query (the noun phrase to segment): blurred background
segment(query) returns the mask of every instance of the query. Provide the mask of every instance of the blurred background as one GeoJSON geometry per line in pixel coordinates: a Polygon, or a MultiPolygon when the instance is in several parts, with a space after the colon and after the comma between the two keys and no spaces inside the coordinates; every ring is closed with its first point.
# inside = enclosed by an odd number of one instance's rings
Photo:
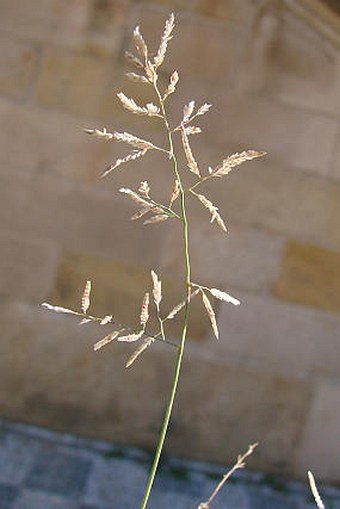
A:
{"type": "MultiPolygon", "coordinates": [[[[43,301],[77,309],[86,279],[93,280],[92,314],[113,314],[120,322],[136,323],[142,297],[150,285],[150,267],[163,279],[165,310],[182,298],[182,242],[177,222],[143,226],[128,220],[137,208],[117,192],[122,186],[135,188],[141,180],[148,180],[155,196],[168,197],[171,178],[169,163],[157,154],[147,154],[142,160],[126,164],[105,179],[98,178],[108,165],[128,152],[127,146],[87,137],[82,130],[95,127],[128,132],[162,144],[164,139],[157,120],[136,117],[123,110],[115,94],[122,90],[143,104],[150,99],[148,88],[126,81],[124,52],[131,47],[131,32],[138,23],[152,51],[156,50],[168,13],[175,12],[177,27],[161,72],[165,84],[174,68],[180,75],[178,91],[170,100],[174,123],[181,119],[182,106],[190,100],[213,103],[213,107],[200,123],[205,132],[192,138],[192,146],[203,172],[237,150],[252,149],[268,151],[267,157],[245,164],[226,178],[201,189],[218,206],[228,226],[228,236],[209,222],[209,214],[194,204],[190,215],[193,278],[207,286],[221,288],[243,301],[240,307],[218,305],[219,343],[213,337],[208,319],[198,305],[193,308],[189,341],[179,393],[167,445],[167,453],[187,458],[226,463],[253,441],[261,442],[251,465],[255,468],[300,479],[308,468],[328,481],[340,481],[340,121],[340,8],[337,0],[0,0],[0,14],[2,57],[0,66],[1,156],[0,185],[0,415],[7,419],[36,424],[63,431],[152,449],[156,442],[171,382],[176,351],[156,344],[128,370],[123,366],[133,347],[114,344],[94,353],[92,345],[108,332],[89,325],[81,326],[71,317],[40,310],[43,301]]],[[[176,338],[179,329],[170,332],[176,338]]]]}

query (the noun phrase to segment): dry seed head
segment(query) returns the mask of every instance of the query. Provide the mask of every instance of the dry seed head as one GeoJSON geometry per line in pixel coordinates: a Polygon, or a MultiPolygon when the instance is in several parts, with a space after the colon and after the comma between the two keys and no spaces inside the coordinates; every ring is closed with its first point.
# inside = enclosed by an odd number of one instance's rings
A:
{"type": "Polygon", "coordinates": [[[187,126],[189,127],[185,127],[185,131],[188,136],[195,134],[198,134],[202,132],[202,129],[200,127],[194,126],[187,126]]]}
{"type": "Polygon", "coordinates": [[[145,76],[137,74],[133,72],[129,72],[125,74],[127,78],[134,82],[143,83],[149,83],[148,79],[145,76]]]}
{"type": "Polygon", "coordinates": [[[236,306],[240,304],[240,301],[227,293],[220,290],[216,288],[213,288],[209,289],[210,293],[216,298],[223,301],[234,304],[236,306]]]}
{"type": "Polygon", "coordinates": [[[80,314],[76,312],[67,308],[62,307],[58,306],[54,306],[49,304],[45,302],[40,305],[44,308],[47,309],[56,313],[60,313],[69,314],[79,315],[80,314]]]}
{"type": "Polygon", "coordinates": [[[119,189],[119,191],[120,193],[127,194],[132,200],[133,201],[146,207],[150,207],[150,205],[148,201],[141,197],[135,192],[128,188],[123,188],[119,189]]]}
{"type": "Polygon", "coordinates": [[[238,166],[247,161],[263,156],[267,153],[263,151],[247,150],[240,153],[233,154],[222,161],[221,165],[217,167],[213,173],[216,177],[221,177],[228,174],[234,167],[238,166]]]}
{"type": "Polygon", "coordinates": [[[140,56],[145,60],[147,60],[148,55],[148,51],[147,46],[140,31],[140,29],[138,25],[134,30],[133,35],[135,46],[140,56]]]}
{"type": "Polygon", "coordinates": [[[83,325],[89,323],[93,321],[91,318],[83,318],[79,323],[79,325],[83,325]]]}
{"type": "Polygon", "coordinates": [[[168,206],[172,207],[171,206],[178,197],[180,193],[180,188],[178,180],[176,180],[173,187],[171,196],[170,197],[170,205],[168,206]]]}
{"type": "Polygon", "coordinates": [[[147,141],[143,139],[137,137],[129,133],[125,132],[122,133],[114,131],[114,137],[116,141],[124,142],[129,144],[133,146],[138,149],[144,150],[144,149],[148,150],[152,149],[161,150],[163,149],[161,149],[150,142],[147,141]]]}
{"type": "Polygon", "coordinates": [[[227,229],[225,224],[223,220],[218,212],[218,208],[209,200],[203,195],[196,193],[192,191],[192,194],[194,194],[204,206],[208,209],[212,216],[211,218],[211,222],[212,222],[216,220],[216,222],[220,227],[223,231],[227,232],[227,229]]]}
{"type": "Polygon", "coordinates": [[[162,284],[157,275],[152,269],[151,271],[151,275],[153,283],[153,295],[155,304],[157,308],[158,309],[159,309],[159,305],[162,299],[162,284]]]}
{"type": "Polygon", "coordinates": [[[177,71],[174,71],[171,75],[169,84],[164,94],[163,99],[164,100],[171,94],[175,92],[176,88],[176,86],[179,80],[179,76],[177,71]]]}
{"type": "Polygon", "coordinates": [[[202,296],[202,300],[210,320],[213,331],[217,339],[219,339],[219,333],[217,325],[215,313],[209,300],[205,293],[201,290],[202,296]]]}
{"type": "Polygon", "coordinates": [[[211,104],[205,103],[198,109],[195,115],[195,117],[204,115],[204,114],[208,112],[212,106],[211,104]]]}
{"type": "Polygon", "coordinates": [[[144,225],[148,224],[152,224],[162,222],[168,219],[170,217],[166,214],[160,214],[151,217],[143,222],[144,225]]]}
{"type": "Polygon", "coordinates": [[[133,353],[128,360],[126,364],[126,368],[127,368],[132,365],[137,358],[155,341],[155,338],[151,337],[147,337],[143,342],[133,353]]]}
{"type": "Polygon", "coordinates": [[[81,303],[81,310],[85,315],[90,305],[91,281],[89,279],[86,283],[82,296],[81,303]]]}
{"type": "Polygon", "coordinates": [[[122,342],[134,342],[139,340],[142,336],[144,332],[144,330],[142,330],[137,333],[134,333],[123,336],[118,337],[117,340],[117,341],[122,342]]]}
{"type": "Polygon", "coordinates": [[[144,67],[142,62],[134,55],[130,52],[126,51],[125,54],[125,56],[128,62],[134,65],[139,68],[143,68],[144,67]]]}
{"type": "Polygon", "coordinates": [[[141,194],[148,198],[149,198],[150,187],[147,181],[142,181],[140,184],[138,191],[141,194]]]}
{"type": "MultiPolygon", "coordinates": [[[[186,303],[186,300],[183,300],[183,301],[176,305],[170,312],[166,317],[165,320],[170,320],[174,318],[178,313],[180,311],[183,309],[186,303]]],[[[201,290],[197,289],[195,291],[190,294],[190,298],[192,298],[196,296],[199,292],[201,290]]]]}
{"type": "Polygon", "coordinates": [[[125,158],[120,158],[115,161],[115,163],[111,164],[104,172],[101,176],[102,178],[106,176],[114,170],[121,165],[125,163],[139,158],[143,156],[147,153],[148,149],[144,149],[139,151],[134,151],[126,156],[125,158]]]}
{"type": "Polygon", "coordinates": [[[107,315],[100,321],[99,325],[105,325],[111,322],[113,317],[111,316],[113,315],[107,315]]]}
{"type": "Polygon", "coordinates": [[[198,165],[194,157],[191,149],[186,131],[183,122],[181,125],[182,143],[183,147],[186,157],[188,165],[189,170],[193,173],[200,177],[200,173],[199,170],[198,165]]]}
{"type": "Polygon", "coordinates": [[[140,319],[140,324],[145,330],[145,327],[148,321],[149,317],[149,294],[147,291],[144,296],[141,308],[140,319]]]}
{"type": "Polygon", "coordinates": [[[146,207],[142,209],[136,213],[132,216],[131,216],[130,220],[135,220],[139,219],[148,213],[152,208],[151,204],[149,207],[146,207]]]}
{"type": "Polygon", "coordinates": [[[106,139],[107,140],[114,138],[114,134],[111,133],[106,130],[106,128],[102,128],[104,129],[101,131],[98,129],[83,129],[86,134],[93,135],[97,137],[106,139]]]}
{"type": "Polygon", "coordinates": [[[158,107],[152,103],[147,104],[145,107],[138,106],[136,102],[132,98],[128,98],[123,92],[118,92],[117,96],[120,100],[124,108],[133,113],[139,115],[156,116],[160,116],[159,111],[160,111],[158,107]]]}
{"type": "Polygon", "coordinates": [[[162,36],[160,45],[157,53],[154,59],[154,65],[156,69],[163,63],[166,54],[168,42],[171,40],[172,36],[171,34],[173,30],[174,26],[175,19],[173,13],[171,13],[169,17],[166,21],[164,31],[162,36]]]}
{"type": "Polygon", "coordinates": [[[187,106],[186,104],[183,109],[183,123],[187,123],[189,120],[194,110],[195,105],[195,101],[193,100],[189,102],[187,106]]]}
{"type": "Polygon", "coordinates": [[[102,339],[95,343],[94,348],[95,351],[99,350],[101,348],[115,339],[120,333],[120,331],[114,331],[106,336],[102,339]]]}

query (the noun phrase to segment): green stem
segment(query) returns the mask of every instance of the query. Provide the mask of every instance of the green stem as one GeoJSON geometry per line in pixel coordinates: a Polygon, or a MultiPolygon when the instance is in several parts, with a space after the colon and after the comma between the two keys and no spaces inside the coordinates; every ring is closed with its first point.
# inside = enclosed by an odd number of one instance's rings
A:
{"type": "Polygon", "coordinates": [[[179,182],[180,196],[181,217],[183,225],[183,236],[185,259],[185,272],[186,298],[185,311],[180,345],[178,346],[178,350],[173,378],[171,390],[163,421],[159,438],[152,466],[150,472],[140,509],[145,509],[147,506],[163,448],[165,441],[171,416],[178,385],[188,327],[190,296],[190,266],[189,247],[188,224],[186,213],[185,200],[185,193],[178,170],[178,165],[176,157],[174,153],[172,136],[169,124],[167,118],[163,100],[156,83],[154,85],[161,107],[167,132],[169,144],[169,150],[173,163],[173,169],[176,179],[179,182]]]}

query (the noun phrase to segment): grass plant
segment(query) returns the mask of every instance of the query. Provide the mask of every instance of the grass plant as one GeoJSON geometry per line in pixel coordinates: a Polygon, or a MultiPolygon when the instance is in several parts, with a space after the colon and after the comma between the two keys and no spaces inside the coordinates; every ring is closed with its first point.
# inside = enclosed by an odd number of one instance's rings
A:
{"type": "MultiPolygon", "coordinates": [[[[153,89],[155,101],[145,105],[121,92],[117,93],[117,98],[129,113],[153,119],[158,122],[164,134],[164,144],[160,146],[151,141],[127,132],[110,132],[105,129],[85,129],[87,134],[109,141],[123,142],[130,147],[130,153],[114,161],[103,173],[104,177],[115,172],[125,164],[136,161],[155,151],[164,154],[164,171],[172,173],[173,184],[168,193],[168,200],[163,202],[154,197],[148,181],[142,181],[136,191],[127,187],[120,188],[120,192],[136,204],[137,210],[130,220],[139,221],[146,225],[168,221],[177,221],[183,237],[183,261],[185,269],[185,275],[183,283],[183,299],[170,311],[164,312],[162,282],[155,270],[151,271],[151,290],[146,291],[142,301],[139,317],[139,326],[136,330],[127,325],[118,323],[112,315],[101,317],[94,316],[89,312],[91,293],[91,281],[86,282],[79,311],[44,303],[43,307],[55,312],[76,315],[82,324],[97,322],[100,326],[110,327],[110,332],[95,343],[94,350],[99,350],[114,340],[118,342],[136,343],[137,347],[126,363],[126,367],[131,367],[142,354],[156,341],[174,345],[167,336],[167,327],[170,320],[182,318],[181,333],[179,341],[175,345],[177,352],[171,389],[153,462],[140,507],[145,509],[148,503],[167,433],[179,381],[188,330],[191,299],[200,298],[204,309],[209,318],[214,335],[219,340],[219,331],[212,299],[217,299],[238,307],[240,301],[222,289],[212,288],[196,281],[191,273],[189,233],[189,224],[187,214],[189,198],[196,200],[210,213],[210,222],[220,228],[222,236],[227,233],[227,227],[216,205],[198,189],[210,181],[225,178],[231,171],[247,161],[263,156],[266,152],[254,150],[247,150],[227,156],[217,166],[210,166],[204,171],[200,168],[191,148],[191,138],[202,133],[197,123],[201,117],[209,112],[211,104],[207,103],[197,106],[193,99],[183,106],[182,119],[171,119],[168,114],[168,103],[174,96],[180,78],[176,69],[172,72],[166,84],[162,84],[162,77],[159,72],[165,58],[169,42],[172,38],[175,25],[174,15],[172,13],[166,21],[158,50],[155,54],[151,54],[138,26],[134,29],[133,38],[136,53],[127,52],[126,57],[135,70],[126,74],[128,79],[153,89]],[[186,161],[185,165],[179,165],[179,156],[174,142],[177,136],[186,161]],[[158,322],[158,330],[150,330],[149,318],[152,313],[158,322]]],[[[251,454],[256,444],[252,444],[244,455],[239,457],[231,472],[226,475],[207,502],[202,503],[200,507],[206,509],[229,476],[235,469],[243,467],[245,458],[251,454]]]]}

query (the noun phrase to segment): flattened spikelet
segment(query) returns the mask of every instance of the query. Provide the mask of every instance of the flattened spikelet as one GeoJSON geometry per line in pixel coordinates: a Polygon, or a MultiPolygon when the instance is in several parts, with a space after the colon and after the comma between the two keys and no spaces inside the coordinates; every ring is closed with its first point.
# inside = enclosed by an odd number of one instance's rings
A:
{"type": "Polygon", "coordinates": [[[148,149],[144,149],[139,151],[134,151],[129,154],[124,158],[120,158],[115,161],[115,163],[111,164],[104,172],[101,176],[102,178],[106,176],[118,167],[123,164],[127,162],[132,161],[139,158],[143,156],[147,153],[148,149]]]}
{"type": "Polygon", "coordinates": [[[132,98],[128,98],[122,91],[116,95],[120,100],[124,108],[133,113],[139,115],[156,116],[160,116],[160,111],[158,107],[152,103],[147,104],[145,108],[138,105],[132,98]]]}
{"type": "MultiPolygon", "coordinates": [[[[166,317],[165,320],[170,320],[174,318],[184,307],[186,303],[186,300],[183,300],[183,301],[176,305],[170,312],[166,317]]],[[[191,292],[190,298],[192,298],[196,296],[199,292],[201,290],[197,289],[192,293],[191,292]]]]}
{"type": "Polygon", "coordinates": [[[89,279],[86,283],[82,296],[81,303],[81,310],[85,315],[90,305],[91,282],[89,279]]]}
{"type": "Polygon", "coordinates": [[[170,202],[169,206],[171,207],[171,206],[178,197],[180,193],[180,188],[178,180],[176,180],[173,187],[171,196],[170,197],[170,202]]]}
{"type": "Polygon", "coordinates": [[[134,65],[138,68],[142,68],[144,67],[142,62],[134,55],[130,52],[126,51],[125,54],[125,56],[128,62],[134,65]]]}
{"type": "Polygon", "coordinates": [[[186,131],[184,126],[183,124],[181,125],[182,143],[183,147],[186,157],[188,165],[189,170],[193,173],[200,177],[200,173],[199,170],[198,165],[194,157],[191,149],[186,131]]]}
{"type": "Polygon", "coordinates": [[[99,325],[105,325],[111,322],[113,317],[111,316],[113,315],[107,315],[100,321],[99,325]]]}
{"type": "Polygon", "coordinates": [[[159,308],[159,305],[162,299],[162,284],[156,273],[152,270],[151,271],[151,275],[153,283],[153,297],[157,308],[159,308]]]}
{"type": "Polygon", "coordinates": [[[160,148],[156,146],[152,143],[146,140],[139,138],[136,136],[126,132],[118,132],[114,131],[114,137],[116,141],[123,142],[129,144],[138,149],[145,150],[143,149],[147,150],[154,149],[161,150],[160,148]]]}
{"type": "Polygon", "coordinates": [[[148,51],[147,46],[140,31],[140,29],[138,25],[134,30],[133,35],[135,46],[140,56],[144,58],[146,60],[148,56],[148,51]]]}
{"type": "Polygon", "coordinates": [[[165,24],[165,26],[160,45],[157,53],[154,59],[154,65],[156,69],[163,63],[166,54],[168,42],[171,40],[172,36],[171,34],[173,30],[175,18],[173,13],[171,13],[165,24]]]}
{"type": "Polygon", "coordinates": [[[174,71],[171,75],[169,84],[164,94],[163,99],[164,100],[171,94],[175,92],[176,88],[176,86],[179,80],[179,76],[177,71],[174,71]]]}
{"type": "Polygon", "coordinates": [[[149,83],[148,79],[144,76],[133,72],[129,72],[125,74],[127,78],[129,78],[131,81],[141,83],[149,83]]]}
{"type": "Polygon", "coordinates": [[[54,306],[49,304],[49,303],[48,303],[45,302],[40,305],[46,309],[47,309],[56,313],[60,313],[69,314],[79,315],[80,314],[76,312],[67,308],[62,307],[58,306],[54,306]]]}
{"type": "Polygon", "coordinates": [[[219,339],[219,333],[217,325],[215,313],[209,300],[205,293],[202,290],[202,300],[210,320],[213,331],[217,339],[219,339]]]}
{"type": "Polygon", "coordinates": [[[223,301],[234,304],[236,306],[240,304],[240,301],[227,293],[216,288],[212,288],[208,290],[210,291],[210,293],[216,298],[223,301]]]}
{"type": "Polygon", "coordinates": [[[149,337],[147,337],[143,342],[133,353],[129,358],[126,364],[126,368],[130,367],[141,354],[155,341],[155,338],[149,337]]]}
{"type": "Polygon", "coordinates": [[[151,204],[149,207],[145,207],[139,211],[137,212],[132,216],[131,216],[130,220],[135,220],[139,219],[148,213],[152,208],[151,204]]]}
{"type": "Polygon", "coordinates": [[[112,341],[120,334],[120,331],[114,331],[106,336],[102,339],[95,343],[94,347],[93,347],[96,352],[98,350],[112,341]]]}
{"type": "Polygon", "coordinates": [[[117,341],[124,342],[134,342],[139,340],[142,336],[144,332],[144,330],[142,330],[137,333],[134,333],[123,336],[118,337],[117,340],[117,341]]]}
{"type": "Polygon", "coordinates": [[[189,102],[187,106],[186,104],[183,109],[183,122],[184,124],[189,121],[190,118],[194,110],[195,105],[195,101],[193,100],[189,102]]]}
{"type": "Polygon", "coordinates": [[[207,103],[204,103],[197,111],[195,115],[195,117],[204,115],[206,113],[209,111],[212,105],[207,103]]]}
{"type": "Polygon", "coordinates": [[[263,156],[267,153],[263,151],[247,150],[240,153],[236,153],[228,157],[222,161],[221,165],[217,167],[213,173],[216,177],[221,177],[228,174],[234,167],[238,166],[247,161],[263,156]]]}
{"type": "Polygon", "coordinates": [[[101,131],[98,129],[83,129],[86,134],[93,135],[97,137],[102,138],[108,140],[114,138],[114,134],[107,131],[106,128],[102,128],[104,129],[101,131]]]}
{"type": "Polygon", "coordinates": [[[133,201],[139,204],[149,208],[150,206],[149,202],[143,198],[141,197],[135,192],[128,188],[122,188],[118,190],[120,193],[127,194],[132,200],[133,201]]]}
{"type": "Polygon", "coordinates": [[[149,294],[150,293],[146,292],[143,299],[141,308],[140,319],[140,324],[145,330],[145,327],[148,321],[149,317],[149,294]]]}
{"type": "Polygon", "coordinates": [[[212,216],[211,218],[211,222],[212,222],[216,220],[216,222],[220,227],[223,231],[227,232],[227,229],[225,224],[223,220],[218,212],[218,208],[209,200],[203,195],[196,193],[192,191],[192,194],[194,194],[204,206],[208,209],[212,216]]]}
{"type": "Polygon", "coordinates": [[[147,181],[142,181],[140,184],[138,191],[141,194],[148,198],[149,198],[150,188],[150,187],[147,181]]]}
{"type": "Polygon", "coordinates": [[[195,134],[198,134],[202,132],[202,129],[200,127],[194,126],[187,126],[189,127],[185,127],[185,131],[188,136],[195,134]]]}
{"type": "Polygon", "coordinates": [[[152,224],[162,222],[168,219],[170,217],[166,214],[160,214],[151,217],[143,222],[144,225],[148,224],[152,224]]]}

